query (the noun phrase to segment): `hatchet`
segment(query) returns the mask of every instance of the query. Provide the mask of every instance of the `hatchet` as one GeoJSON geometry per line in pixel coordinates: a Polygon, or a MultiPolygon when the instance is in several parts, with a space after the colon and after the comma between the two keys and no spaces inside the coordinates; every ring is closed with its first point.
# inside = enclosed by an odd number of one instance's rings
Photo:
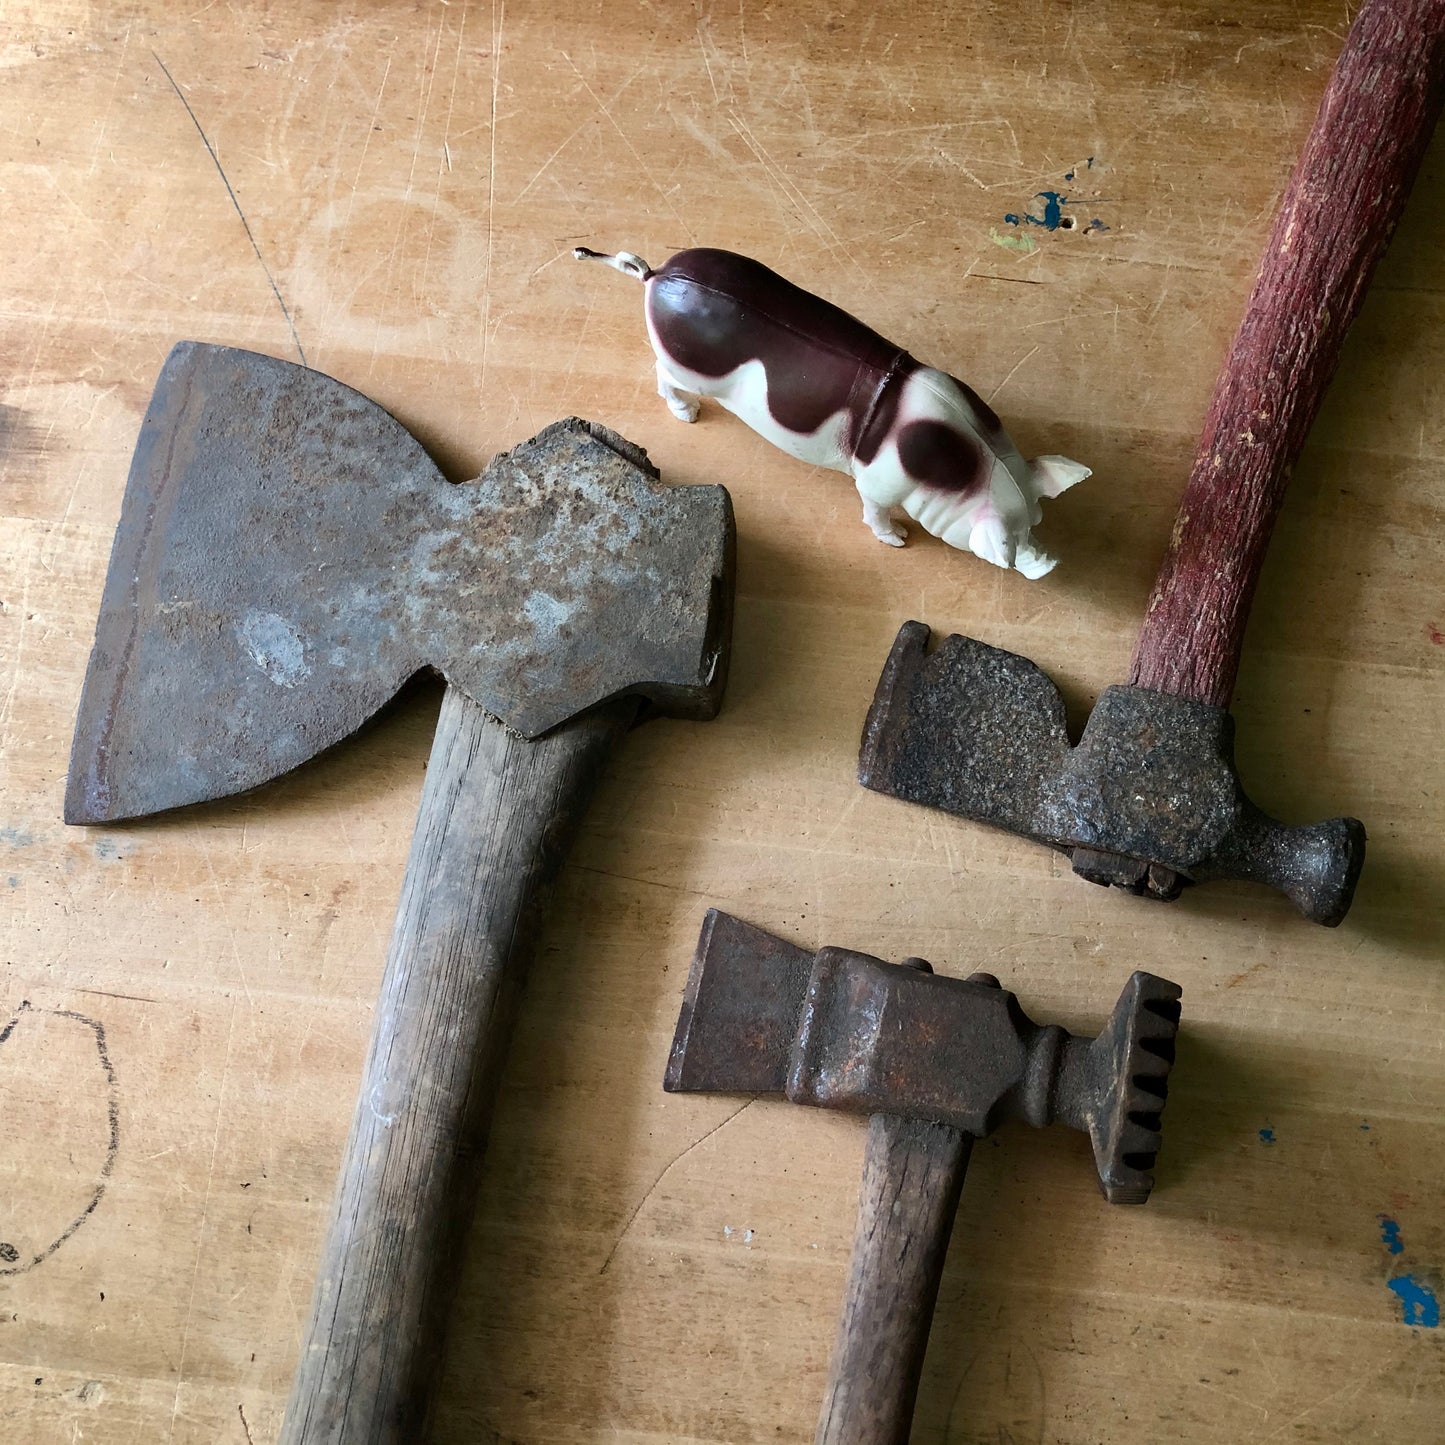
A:
{"type": "Polygon", "coordinates": [[[1101,1189],[1110,1203],[1143,1204],[1150,1195],[1179,1023],[1181,989],[1144,971],[1131,975],[1103,1032],[1095,1039],[1073,1037],[1057,1025],[1037,1026],[991,974],[939,977],[922,958],[894,964],[852,950],[827,947],[814,953],[718,910],[708,910],[691,967],[664,1083],[666,1090],[782,1094],[791,1102],[864,1114],[869,1121],[859,1210],[842,1311],[815,1445],[906,1445],[950,1234],[973,1143],[1015,1117],[1040,1128],[1056,1120],[1089,1134],[1101,1189]]]}
{"type": "Polygon", "coordinates": [[[1187,884],[1220,877],[1263,882],[1281,890],[1314,922],[1336,926],[1349,908],[1364,857],[1365,827],[1353,817],[1292,829],[1263,814],[1245,795],[1235,772],[1232,698],[1248,611],[1287,483],[1339,357],[1342,342],[1398,218],[1439,115],[1445,83],[1445,4],[1440,0],[1368,0],[1354,20],[1275,220],[1245,316],[1220,373],[1169,547],[1146,610],[1127,685],[1104,691],[1076,748],[1070,746],[1062,698],[1050,679],[1023,657],[956,635],[928,653],[929,628],[915,621],[903,626],[885,666],[864,729],[859,779],[867,787],[1030,836],[1070,854],[1075,871],[1092,881],[1170,900],[1187,884]]]}
{"type": "Polygon", "coordinates": [[[449,485],[416,440],[380,406],[314,370],[232,348],[180,343],[162,368],[134,453],[79,710],[64,812],[68,823],[108,823],[236,794],[287,772],[359,728],[418,671],[434,667],[447,679],[351,1132],[282,1440],[287,1445],[402,1445],[419,1439],[513,1013],[546,882],[556,871],[613,741],[649,713],[708,719],[719,708],[730,642],[734,525],[723,487],[662,488],[644,452],[602,427],[570,418],[500,456],[470,485],[449,485]]]}

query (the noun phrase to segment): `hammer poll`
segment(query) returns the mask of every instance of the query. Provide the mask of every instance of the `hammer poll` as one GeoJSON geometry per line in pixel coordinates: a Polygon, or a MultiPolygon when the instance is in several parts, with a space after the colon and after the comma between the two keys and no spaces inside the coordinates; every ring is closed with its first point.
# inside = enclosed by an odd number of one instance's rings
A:
{"type": "Polygon", "coordinates": [[[850,949],[824,948],[815,954],[720,911],[708,910],[691,967],[663,1087],[670,1091],[784,1094],[790,1101],[869,1115],[863,1180],[844,1304],[815,1445],[907,1445],[929,1330],[972,1142],[1016,1117],[1040,1128],[1055,1120],[1089,1134],[1103,1194],[1111,1203],[1142,1204],[1150,1194],[1180,1015],[1179,986],[1143,971],[1132,974],[1104,1031],[1095,1039],[1074,1038],[1057,1025],[1037,1026],[993,976],[981,972],[964,979],[936,976],[921,958],[894,965],[850,949]]]}
{"type": "Polygon", "coordinates": [[[180,343],[163,366],[135,448],[79,711],[65,805],[67,823],[109,823],[245,791],[289,771],[359,728],[418,671],[435,667],[447,678],[374,1026],[305,1340],[281,1438],[284,1445],[409,1445],[420,1438],[514,1009],[536,928],[541,889],[556,872],[614,739],[649,713],[710,719],[720,706],[730,639],[735,524],[723,487],[662,488],[644,452],[604,428],[571,418],[493,460],[475,483],[449,485],[414,437],[376,403],[311,369],[232,348],[180,343]]]}
{"type": "Polygon", "coordinates": [[[1440,0],[1371,0],[1358,12],[1276,217],[1242,324],[1221,370],[1167,552],[1146,610],[1127,684],[1103,692],[1076,747],[1070,747],[1062,698],[1053,682],[1027,659],[962,636],[949,636],[928,654],[929,628],[915,621],[902,627],[883,671],[864,730],[859,781],[870,788],[1032,837],[1070,854],[1075,872],[1092,881],[1170,900],[1188,883],[1223,877],[1261,882],[1285,892],[1307,918],[1332,927],[1349,909],[1365,853],[1365,827],[1352,817],[1291,829],[1264,814],[1245,795],[1235,771],[1232,699],[1248,612],[1285,490],[1377,261],[1388,242],[1439,116],[1445,83],[1445,4],[1440,0]]]}

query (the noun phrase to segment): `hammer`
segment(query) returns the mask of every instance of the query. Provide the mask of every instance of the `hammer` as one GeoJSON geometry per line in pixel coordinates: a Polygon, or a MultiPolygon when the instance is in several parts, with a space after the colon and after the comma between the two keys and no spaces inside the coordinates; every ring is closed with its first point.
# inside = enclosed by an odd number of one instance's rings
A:
{"type": "Polygon", "coordinates": [[[790,1101],[869,1115],[864,1171],[849,1274],[815,1445],[906,1445],[943,1264],[972,1144],[1012,1117],[1040,1127],[1056,1120],[1089,1134],[1103,1194],[1112,1203],[1141,1204],[1150,1194],[1181,1009],[1179,986],[1142,971],[1131,975],[1103,1032],[1095,1039],[1073,1037],[1057,1025],[1037,1026],[993,976],[940,977],[921,958],[893,964],[847,949],[823,948],[815,954],[715,909],[708,911],[694,956],[664,1082],[666,1090],[784,1094],[790,1101]]]}
{"type": "Polygon", "coordinates": [[[1234,721],[1229,713],[1247,615],[1285,489],[1376,263],[1385,249],[1439,115],[1445,84],[1445,4],[1440,0],[1368,0],[1354,21],[1276,218],[1245,315],[1217,382],[1192,470],[1135,649],[1129,683],[1103,692],[1076,749],[1070,747],[1063,702],[1053,682],[1025,658],[955,635],[926,656],[929,628],[909,621],[897,636],[864,728],[859,780],[867,787],[1036,838],[1071,855],[1074,870],[1091,881],[1170,900],[1187,884],[1218,877],[1258,881],[1279,888],[1314,922],[1336,926],[1349,908],[1364,857],[1365,829],[1353,817],[1292,829],[1263,814],[1244,794],[1234,766],[1234,721]]]}
{"type": "Polygon", "coordinates": [[[612,744],[637,719],[656,713],[707,719],[719,709],[730,640],[734,531],[730,500],[722,487],[661,488],[646,454],[609,430],[577,419],[563,420],[493,461],[472,485],[450,486],[415,439],[377,404],[313,370],[227,347],[180,343],[162,368],[134,453],[80,705],[65,804],[67,823],[107,823],[242,792],[288,771],[359,728],[420,669],[437,668],[447,679],[359,1095],[282,1440],[284,1445],[411,1445],[420,1437],[515,1005],[536,930],[541,891],[557,870],[612,744]]]}

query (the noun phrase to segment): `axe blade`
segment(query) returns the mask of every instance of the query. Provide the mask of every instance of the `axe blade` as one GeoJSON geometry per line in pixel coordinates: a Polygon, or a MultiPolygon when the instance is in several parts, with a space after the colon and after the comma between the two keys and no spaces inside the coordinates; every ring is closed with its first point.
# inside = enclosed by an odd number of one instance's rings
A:
{"type": "Polygon", "coordinates": [[[1064,702],[1054,682],[1028,659],[957,634],[942,639],[928,655],[929,627],[912,620],[901,628],[882,672],[864,727],[858,779],[867,788],[1061,846],[1049,833],[1051,802],[1070,750],[1064,702]]]}
{"type": "Polygon", "coordinates": [[[645,454],[606,429],[572,418],[495,459],[476,483],[451,485],[408,431],[379,405],[322,373],[244,350],[186,342],[175,347],[161,372],[134,452],[78,715],[65,807],[68,823],[108,822],[238,793],[280,776],[357,730],[417,672],[429,667],[518,734],[532,739],[609,697],[635,692],[668,713],[703,718],[716,713],[725,676],[733,542],[730,504],[722,487],[662,488],[645,454]]]}
{"type": "Polygon", "coordinates": [[[782,1093],[786,1087],[789,1059],[816,954],[712,907],[706,913],[691,966],[663,1085],[670,1092],[782,1093]]]}

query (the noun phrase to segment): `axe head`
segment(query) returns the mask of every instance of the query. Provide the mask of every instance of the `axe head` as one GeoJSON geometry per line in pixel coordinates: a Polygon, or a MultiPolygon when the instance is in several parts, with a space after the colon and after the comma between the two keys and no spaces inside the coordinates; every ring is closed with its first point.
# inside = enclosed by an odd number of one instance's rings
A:
{"type": "Polygon", "coordinates": [[[1141,971],[1130,976],[1105,1030],[1095,1039],[1073,1038],[1057,1025],[1037,1026],[992,976],[942,977],[916,958],[901,966],[839,947],[810,952],[727,914],[708,910],[691,967],[663,1087],[674,1092],[782,1093],[793,1103],[942,1123],[981,1138],[1012,1116],[1041,1127],[1057,1119],[1090,1135],[1102,1192],[1113,1203],[1143,1203],[1149,1196],[1180,1015],[1179,986],[1141,971]]]}
{"type": "Polygon", "coordinates": [[[1055,684],[1028,659],[961,636],[947,636],[930,652],[927,626],[911,621],[902,627],[883,670],[863,731],[858,778],[868,788],[1027,836],[1071,854],[1074,870],[1092,881],[1163,899],[1176,898],[1184,885],[1218,877],[1258,881],[1279,889],[1312,921],[1336,926],[1348,910],[1363,861],[1366,831],[1358,820],[1342,817],[1311,826],[1289,827],[1265,815],[1243,794],[1234,765],[1234,722],[1228,710],[1139,686],[1110,687],[1101,695],[1078,746],[1070,746],[1063,701],[1055,684]]]}
{"type": "Polygon", "coordinates": [[[67,823],[109,822],[239,793],[285,773],[356,730],[421,669],[431,668],[522,737],[534,738],[593,705],[625,693],[643,696],[660,712],[710,718],[719,706],[730,638],[734,530],[730,499],[722,487],[663,488],[643,451],[596,424],[569,418],[495,459],[475,483],[450,485],[404,426],[366,397],[311,369],[233,348],[181,342],[161,372],[134,452],[78,715],[65,806],[67,823]]]}

